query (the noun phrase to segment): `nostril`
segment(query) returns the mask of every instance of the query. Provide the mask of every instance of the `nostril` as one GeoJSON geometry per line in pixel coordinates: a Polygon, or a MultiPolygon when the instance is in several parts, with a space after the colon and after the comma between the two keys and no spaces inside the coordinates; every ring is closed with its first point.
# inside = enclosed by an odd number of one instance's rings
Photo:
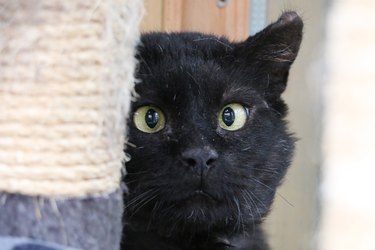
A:
{"type": "Polygon", "coordinates": [[[206,165],[209,166],[217,159],[211,158],[208,160],[207,159],[206,165]]]}
{"type": "Polygon", "coordinates": [[[216,160],[217,158],[218,160],[218,153],[214,150],[210,149],[209,151],[208,149],[207,156],[208,160],[206,161],[206,165],[209,166],[213,164],[216,160]]]}
{"type": "Polygon", "coordinates": [[[188,158],[186,159],[184,159],[186,163],[190,166],[195,166],[196,165],[196,161],[194,159],[188,158]]]}

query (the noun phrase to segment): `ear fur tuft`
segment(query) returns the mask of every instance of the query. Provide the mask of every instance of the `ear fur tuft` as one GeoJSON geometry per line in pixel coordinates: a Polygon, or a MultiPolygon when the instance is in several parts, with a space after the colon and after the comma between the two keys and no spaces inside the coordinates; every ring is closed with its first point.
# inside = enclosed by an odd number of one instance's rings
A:
{"type": "Polygon", "coordinates": [[[299,50],[300,44],[302,40],[303,28],[303,22],[296,12],[284,12],[277,21],[271,24],[262,31],[258,32],[254,37],[250,37],[247,41],[253,43],[257,47],[261,48],[262,53],[258,53],[259,57],[257,57],[258,59],[283,63],[293,63],[296,57],[299,50]]]}
{"type": "Polygon", "coordinates": [[[257,69],[257,71],[267,75],[267,88],[265,92],[270,99],[279,98],[279,97],[286,87],[290,67],[296,58],[301,44],[303,32],[303,22],[296,12],[290,11],[283,13],[277,21],[269,25],[264,29],[253,36],[251,36],[246,40],[237,44],[235,52],[235,56],[243,64],[257,69]]]}

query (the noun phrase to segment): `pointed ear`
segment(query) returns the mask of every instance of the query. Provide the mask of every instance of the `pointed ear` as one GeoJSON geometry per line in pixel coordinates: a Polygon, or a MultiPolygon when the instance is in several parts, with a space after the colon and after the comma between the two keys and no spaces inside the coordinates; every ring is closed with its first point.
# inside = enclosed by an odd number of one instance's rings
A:
{"type": "Polygon", "coordinates": [[[266,92],[268,96],[277,97],[285,90],[289,71],[291,65],[294,61],[298,52],[302,38],[303,22],[296,12],[284,12],[278,20],[266,27],[266,28],[243,42],[239,43],[237,49],[236,47],[237,57],[243,58],[245,62],[252,66],[256,65],[258,71],[266,75],[268,79],[266,83],[267,87],[266,92]]]}

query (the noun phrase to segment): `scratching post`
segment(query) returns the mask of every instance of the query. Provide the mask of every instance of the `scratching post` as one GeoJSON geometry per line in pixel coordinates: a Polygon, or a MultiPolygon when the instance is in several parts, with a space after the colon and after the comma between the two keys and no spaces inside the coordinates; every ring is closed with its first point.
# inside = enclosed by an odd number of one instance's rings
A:
{"type": "Polygon", "coordinates": [[[16,236],[32,238],[84,249],[118,249],[121,236],[122,194],[120,180],[124,157],[123,149],[125,130],[125,120],[134,80],[133,73],[135,65],[134,50],[138,37],[138,27],[143,3],[139,0],[66,1],[56,0],[22,0],[16,1],[0,0],[0,236],[16,236]]]}

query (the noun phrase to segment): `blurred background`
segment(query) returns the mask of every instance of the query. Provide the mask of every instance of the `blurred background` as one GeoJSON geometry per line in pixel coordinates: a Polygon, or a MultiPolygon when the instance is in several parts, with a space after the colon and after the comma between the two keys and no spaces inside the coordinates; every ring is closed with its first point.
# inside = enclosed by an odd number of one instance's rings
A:
{"type": "Polygon", "coordinates": [[[269,23],[276,20],[283,10],[295,10],[301,15],[305,23],[304,38],[299,55],[292,69],[288,88],[284,96],[290,107],[289,117],[291,129],[299,139],[293,163],[282,186],[279,190],[271,215],[266,219],[265,228],[274,250],[375,250],[375,61],[375,0],[194,0],[145,0],[146,12],[141,28],[144,32],[155,30],[171,31],[192,30],[224,35],[233,40],[241,40],[265,27],[269,23]]]}

